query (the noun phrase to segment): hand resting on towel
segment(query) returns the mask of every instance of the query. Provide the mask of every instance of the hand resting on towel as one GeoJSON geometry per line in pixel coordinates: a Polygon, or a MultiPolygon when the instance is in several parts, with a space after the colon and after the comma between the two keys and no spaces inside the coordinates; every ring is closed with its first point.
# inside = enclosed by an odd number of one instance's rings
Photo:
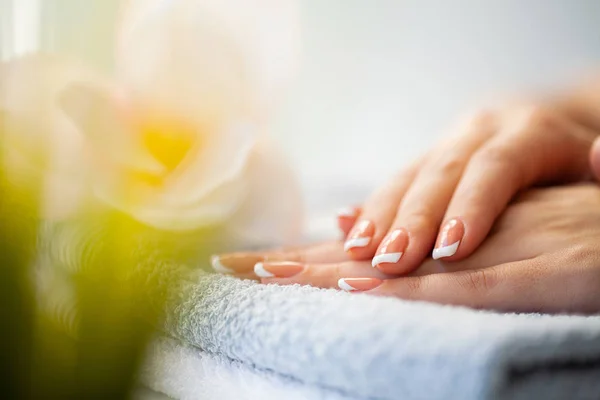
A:
{"type": "Polygon", "coordinates": [[[376,192],[360,207],[349,208],[338,216],[338,224],[345,237],[345,243],[329,243],[293,251],[230,255],[214,258],[213,263],[218,271],[233,271],[243,277],[261,277],[264,282],[286,284],[297,283],[413,299],[496,309],[530,311],[534,310],[591,312],[600,311],[600,302],[597,295],[600,283],[600,247],[600,189],[590,184],[530,190],[539,185],[569,185],[588,182],[593,175],[600,179],[600,80],[596,79],[563,93],[476,114],[459,127],[457,136],[443,142],[399,174],[388,184],[376,192]]]}
{"type": "Polygon", "coordinates": [[[593,142],[600,132],[600,81],[559,94],[479,112],[459,125],[454,136],[442,142],[418,160],[395,176],[390,182],[368,198],[361,208],[351,207],[340,212],[337,223],[347,237],[345,248],[351,258],[357,260],[372,260],[372,266],[387,274],[405,274],[414,270],[430,255],[450,261],[461,260],[473,253],[484,240],[498,217],[521,190],[541,184],[565,184],[587,180],[592,175],[588,157],[593,142]]]}
{"type": "Polygon", "coordinates": [[[395,296],[400,298],[507,311],[529,311],[592,313],[600,311],[600,188],[593,183],[531,190],[518,196],[496,222],[485,240],[469,257],[456,262],[428,259],[417,269],[404,277],[388,275],[372,267],[368,261],[352,261],[340,242],[329,242],[296,249],[256,253],[243,253],[224,255],[215,260],[245,278],[256,272],[264,283],[291,284],[306,284],[326,288],[337,288],[376,295],[395,296]]]}

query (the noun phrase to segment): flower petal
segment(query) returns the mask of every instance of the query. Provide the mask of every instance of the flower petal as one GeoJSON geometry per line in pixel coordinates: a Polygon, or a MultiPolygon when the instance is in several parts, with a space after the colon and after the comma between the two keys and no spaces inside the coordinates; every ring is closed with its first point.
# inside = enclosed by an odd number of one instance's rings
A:
{"type": "Polygon", "coordinates": [[[157,110],[174,119],[196,127],[197,144],[169,176],[162,191],[154,191],[139,207],[138,217],[154,225],[167,226],[170,220],[179,221],[172,226],[193,226],[203,222],[228,219],[245,201],[242,197],[261,179],[254,176],[249,183],[248,165],[252,150],[260,138],[278,92],[291,76],[297,54],[297,10],[295,1],[258,0],[254,1],[228,0],[130,0],[131,7],[125,12],[119,33],[117,75],[138,106],[142,115],[151,110],[157,110]]]}
{"type": "Polygon", "coordinates": [[[12,162],[13,171],[18,173],[28,171],[43,175],[46,182],[45,193],[44,216],[53,219],[62,218],[76,211],[84,197],[85,189],[88,185],[87,174],[89,170],[84,149],[85,141],[59,107],[58,98],[63,89],[75,80],[91,79],[87,70],[76,64],[55,56],[39,55],[31,55],[0,65],[0,111],[5,114],[3,125],[6,148],[10,151],[8,159],[12,162]]]}
{"type": "MultiPolygon", "coordinates": [[[[166,204],[160,201],[155,201],[148,204],[139,204],[128,208],[127,204],[115,204],[122,209],[138,220],[152,227],[169,231],[192,231],[209,226],[222,225],[231,218],[245,200],[249,188],[247,178],[242,174],[218,187],[212,192],[203,197],[202,202],[180,206],[166,204]]],[[[99,197],[106,199],[110,203],[115,196],[104,197],[103,193],[98,192],[99,197]]]]}
{"type": "Polygon", "coordinates": [[[138,170],[156,174],[164,173],[166,169],[142,144],[139,137],[126,122],[127,116],[117,97],[117,89],[112,89],[95,80],[85,82],[76,82],[66,87],[60,94],[60,103],[67,114],[79,128],[80,132],[85,135],[94,147],[94,151],[103,153],[115,162],[138,170]]]}
{"type": "Polygon", "coordinates": [[[282,246],[298,243],[304,226],[304,215],[303,200],[299,184],[293,171],[289,168],[285,159],[268,141],[262,141],[253,151],[248,167],[246,177],[248,184],[249,191],[243,203],[236,213],[229,218],[226,227],[228,232],[226,236],[247,248],[282,246]]]}
{"type": "Polygon", "coordinates": [[[157,82],[161,89],[156,93],[167,102],[176,101],[191,94],[191,101],[198,103],[194,108],[199,114],[224,111],[218,107],[225,106],[230,112],[237,104],[262,117],[267,116],[280,101],[282,92],[289,84],[297,69],[300,50],[300,30],[299,5],[297,0],[130,0],[123,13],[118,36],[118,70],[124,81],[132,84],[135,89],[144,93],[157,82]],[[211,106],[218,110],[210,110],[211,106]]]}
{"type": "Polygon", "coordinates": [[[209,141],[197,152],[191,152],[188,157],[172,174],[163,185],[155,188],[147,187],[146,193],[133,202],[114,190],[119,190],[117,185],[98,187],[97,194],[108,203],[133,215],[138,219],[149,225],[163,229],[174,230],[192,230],[203,226],[226,222],[246,200],[250,182],[248,177],[247,162],[255,146],[256,127],[248,125],[234,125],[221,134],[212,136],[213,141],[209,141]]]}
{"type": "Polygon", "coordinates": [[[179,170],[175,170],[172,176],[166,184],[166,189],[163,196],[165,202],[174,206],[179,205],[192,206],[202,201],[203,197],[214,191],[222,184],[234,180],[243,173],[246,166],[260,129],[254,125],[235,121],[220,132],[207,136],[205,141],[196,150],[191,152],[189,160],[184,160],[179,170]]]}
{"type": "Polygon", "coordinates": [[[228,34],[210,12],[202,7],[202,2],[198,2],[199,6],[187,1],[156,2],[155,7],[149,7],[140,15],[132,16],[130,22],[120,36],[117,64],[117,74],[122,83],[135,96],[133,101],[140,104],[149,103],[150,107],[160,110],[182,120],[194,122],[201,126],[214,125],[215,121],[221,121],[242,114],[247,91],[243,61],[238,49],[228,34]],[[168,5],[160,8],[161,3],[168,5]]]}

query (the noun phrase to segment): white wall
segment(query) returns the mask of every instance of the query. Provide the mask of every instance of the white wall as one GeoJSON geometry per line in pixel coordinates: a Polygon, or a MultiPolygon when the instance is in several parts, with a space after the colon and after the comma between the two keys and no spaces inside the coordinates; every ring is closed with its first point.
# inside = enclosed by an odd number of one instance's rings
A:
{"type": "Polygon", "coordinates": [[[304,45],[304,67],[275,128],[275,135],[308,185],[320,174],[341,175],[346,187],[366,176],[373,178],[367,184],[376,184],[443,135],[458,117],[497,93],[526,90],[568,80],[595,65],[600,68],[600,1],[594,0],[303,0],[304,45]]]}

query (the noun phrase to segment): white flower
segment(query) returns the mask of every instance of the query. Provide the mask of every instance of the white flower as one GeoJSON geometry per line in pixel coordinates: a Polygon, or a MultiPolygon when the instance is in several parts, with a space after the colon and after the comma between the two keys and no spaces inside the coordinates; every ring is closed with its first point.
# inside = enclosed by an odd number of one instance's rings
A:
{"type": "Polygon", "coordinates": [[[49,213],[64,205],[58,193],[86,194],[88,185],[99,199],[151,226],[166,230],[192,230],[215,225],[224,227],[233,242],[249,245],[292,241],[299,232],[302,212],[299,191],[292,174],[271,146],[266,136],[269,120],[287,82],[293,74],[297,53],[297,25],[293,1],[189,0],[132,0],[124,10],[117,38],[114,79],[99,76],[63,60],[35,57],[12,64],[0,79],[10,83],[11,90],[2,89],[0,105],[14,114],[32,118],[43,107],[46,117],[40,121],[48,135],[52,159],[48,181],[49,213]],[[29,103],[41,90],[31,86],[31,78],[43,80],[44,95],[36,112],[29,103]]]}

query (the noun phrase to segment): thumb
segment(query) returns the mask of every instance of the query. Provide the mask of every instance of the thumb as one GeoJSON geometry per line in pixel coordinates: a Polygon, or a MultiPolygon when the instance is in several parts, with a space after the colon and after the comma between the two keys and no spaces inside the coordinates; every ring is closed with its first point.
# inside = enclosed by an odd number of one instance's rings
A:
{"type": "Polygon", "coordinates": [[[600,181],[600,136],[594,142],[591,148],[589,158],[592,172],[596,180],[600,181]]]}

